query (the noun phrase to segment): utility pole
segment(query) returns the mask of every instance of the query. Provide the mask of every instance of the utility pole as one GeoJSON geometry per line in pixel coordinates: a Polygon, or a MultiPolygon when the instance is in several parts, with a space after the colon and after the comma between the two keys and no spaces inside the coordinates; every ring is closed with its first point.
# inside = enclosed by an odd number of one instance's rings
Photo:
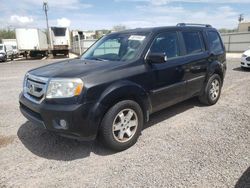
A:
{"type": "Polygon", "coordinates": [[[83,33],[78,31],[77,33],[78,35],[78,39],[79,51],[80,57],[82,54],[81,41],[80,33],[83,33]]]}
{"type": "Polygon", "coordinates": [[[244,15],[242,14],[240,14],[238,18],[239,23],[238,26],[238,31],[239,33],[240,24],[244,19],[244,15]]]}
{"type": "Polygon", "coordinates": [[[49,2],[45,1],[43,3],[43,9],[45,13],[47,28],[47,36],[48,40],[49,50],[50,52],[50,46],[51,48],[50,43],[50,38],[49,29],[48,18],[48,14],[47,14],[49,7],[48,8],[48,3],[49,2]]]}

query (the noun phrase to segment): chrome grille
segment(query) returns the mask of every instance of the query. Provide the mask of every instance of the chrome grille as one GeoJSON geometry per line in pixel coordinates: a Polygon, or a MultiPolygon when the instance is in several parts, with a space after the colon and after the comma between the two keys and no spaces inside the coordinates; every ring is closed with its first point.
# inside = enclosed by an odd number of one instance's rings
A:
{"type": "Polygon", "coordinates": [[[41,103],[45,97],[46,90],[48,81],[48,78],[40,77],[29,74],[27,74],[24,81],[24,96],[28,99],[36,103],[41,103]]]}

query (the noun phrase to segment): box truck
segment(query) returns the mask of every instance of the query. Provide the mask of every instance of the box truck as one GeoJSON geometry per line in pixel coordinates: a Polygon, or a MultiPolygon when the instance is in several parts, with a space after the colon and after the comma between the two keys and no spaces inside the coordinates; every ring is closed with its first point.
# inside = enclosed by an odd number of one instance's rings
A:
{"type": "Polygon", "coordinates": [[[70,37],[70,33],[69,28],[65,27],[50,27],[49,31],[50,35],[51,47],[51,53],[55,56],[58,54],[63,54],[66,56],[68,56],[70,48],[71,48],[70,37]]]}
{"type": "Polygon", "coordinates": [[[47,56],[48,54],[48,42],[47,38],[46,33],[38,29],[34,28],[19,28],[15,30],[16,33],[17,45],[20,52],[27,57],[28,53],[30,56],[30,57],[43,56],[47,56]]]}
{"type": "Polygon", "coordinates": [[[17,47],[17,43],[16,39],[2,39],[2,43],[5,45],[9,45],[12,46],[13,50],[13,53],[14,57],[18,57],[19,55],[19,51],[17,47]]]}

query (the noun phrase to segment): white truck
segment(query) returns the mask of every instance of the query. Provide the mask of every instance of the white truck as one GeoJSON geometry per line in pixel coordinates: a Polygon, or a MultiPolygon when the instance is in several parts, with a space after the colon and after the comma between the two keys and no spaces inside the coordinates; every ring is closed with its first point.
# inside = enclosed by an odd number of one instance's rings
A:
{"type": "Polygon", "coordinates": [[[14,55],[12,46],[10,45],[0,44],[0,61],[4,61],[3,62],[7,61],[7,59],[11,59],[12,60],[14,59],[14,55]]]}
{"type": "Polygon", "coordinates": [[[19,51],[17,47],[17,43],[16,39],[2,39],[2,43],[5,45],[9,45],[12,46],[13,50],[14,57],[18,57],[19,55],[19,51]]]}
{"type": "Polygon", "coordinates": [[[47,38],[46,33],[40,30],[41,29],[31,28],[18,28],[14,31],[16,32],[17,45],[20,52],[21,53],[27,57],[28,53],[30,56],[30,57],[43,56],[47,56],[48,54],[48,42],[47,38]]]}
{"type": "Polygon", "coordinates": [[[70,32],[69,28],[65,27],[50,27],[49,29],[51,45],[51,53],[55,56],[58,54],[63,54],[68,57],[69,51],[71,49],[70,36],[70,32]]]}

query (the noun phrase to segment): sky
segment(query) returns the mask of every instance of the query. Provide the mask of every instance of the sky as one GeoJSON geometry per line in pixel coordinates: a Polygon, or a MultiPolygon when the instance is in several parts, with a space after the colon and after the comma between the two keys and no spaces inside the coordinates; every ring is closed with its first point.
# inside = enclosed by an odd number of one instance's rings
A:
{"type": "MultiPolygon", "coordinates": [[[[238,18],[239,14],[244,14],[245,21],[250,21],[250,13],[249,9],[250,5],[250,0],[47,0],[49,7],[48,16],[49,18],[49,26],[65,26],[70,27],[70,29],[93,30],[100,29],[112,29],[113,26],[118,25],[124,25],[128,28],[163,26],[175,25],[178,23],[199,23],[210,24],[219,29],[224,28],[232,29],[237,28],[238,18]]],[[[0,28],[34,27],[39,28],[46,28],[45,15],[42,6],[44,0],[0,0],[0,28]]]]}

